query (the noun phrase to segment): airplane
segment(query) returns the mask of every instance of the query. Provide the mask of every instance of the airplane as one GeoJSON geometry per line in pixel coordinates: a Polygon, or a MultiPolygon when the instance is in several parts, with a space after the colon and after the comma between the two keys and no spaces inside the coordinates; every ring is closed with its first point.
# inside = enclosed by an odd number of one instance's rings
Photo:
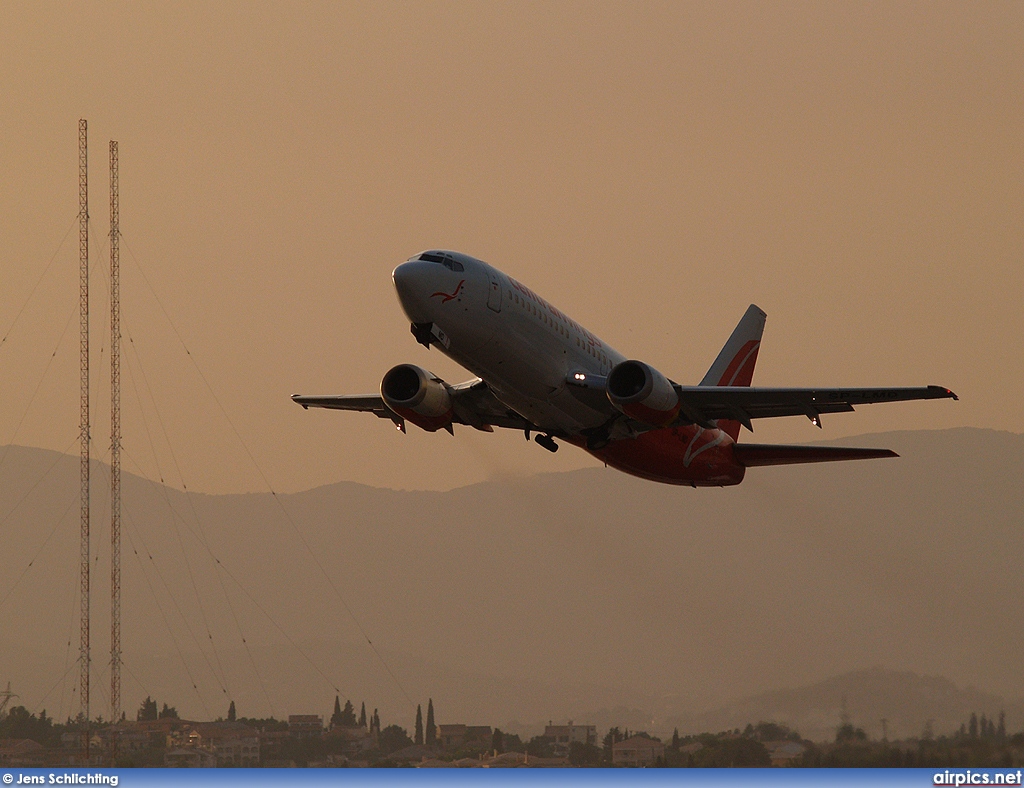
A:
{"type": "Polygon", "coordinates": [[[958,397],[939,385],[915,388],[770,388],[750,386],[767,315],[757,305],[750,305],[701,382],[695,386],[679,385],[649,364],[622,355],[525,285],[483,261],[455,251],[428,250],[397,266],[391,276],[415,340],[429,349],[433,346],[477,376],[452,386],[418,365],[400,364],[384,374],[378,395],[291,396],[304,410],[310,407],[369,412],[392,421],[404,434],[407,421],[427,431],[453,431],[455,423],[491,433],[497,427],[519,430],[548,451],[558,451],[556,439],[579,447],[614,469],[655,482],[696,487],[739,485],[748,467],[892,457],[899,456],[887,449],[739,443],[741,426],[752,432],[754,419],[804,415],[820,428],[822,415],[853,411],[858,404],[958,397]]]}

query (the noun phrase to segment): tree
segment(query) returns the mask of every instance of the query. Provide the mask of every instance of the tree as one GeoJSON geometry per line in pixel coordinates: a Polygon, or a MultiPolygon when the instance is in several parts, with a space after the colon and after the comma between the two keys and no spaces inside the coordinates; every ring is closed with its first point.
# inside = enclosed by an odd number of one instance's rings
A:
{"type": "Polygon", "coordinates": [[[415,722],[415,735],[414,740],[415,744],[420,745],[424,744],[423,720],[422,715],[421,705],[417,704],[417,708],[415,722]]]}
{"type": "Polygon", "coordinates": [[[341,715],[341,726],[353,727],[356,726],[357,722],[353,704],[348,700],[347,700],[341,715]]]}
{"type": "Polygon", "coordinates": [[[554,754],[553,741],[552,737],[542,735],[538,735],[530,739],[525,748],[525,752],[530,755],[538,757],[552,757],[554,754]]]}
{"type": "Polygon", "coordinates": [[[601,750],[593,743],[589,742],[585,743],[574,741],[569,744],[568,755],[568,759],[570,764],[577,767],[588,766],[595,766],[599,764],[601,759],[601,750]]]}
{"type": "Polygon", "coordinates": [[[371,723],[371,731],[375,730],[378,735],[381,733],[380,719],[379,717],[378,710],[375,707],[371,723]]]}
{"type": "Polygon", "coordinates": [[[788,740],[800,740],[799,735],[793,736],[794,732],[788,726],[778,723],[761,721],[755,726],[748,726],[749,734],[745,731],[744,735],[762,742],[766,742],[788,740]]]}
{"type": "Polygon", "coordinates": [[[977,739],[979,731],[979,722],[976,713],[972,713],[969,722],[969,735],[971,739],[977,739]]]}
{"type": "MultiPolygon", "coordinates": [[[[680,739],[679,735],[678,728],[675,728],[673,734],[671,742],[671,746],[673,750],[678,750],[680,745],[680,739]]],[[[752,728],[748,723],[748,728],[752,728]]]]}
{"type": "Polygon", "coordinates": [[[503,733],[503,744],[505,752],[525,752],[525,745],[518,734],[503,733]]]}
{"type": "Polygon", "coordinates": [[[158,715],[160,719],[170,718],[171,719],[178,719],[179,717],[178,713],[175,707],[169,707],[167,703],[164,703],[162,708],[158,715]]]}
{"type": "Polygon", "coordinates": [[[999,720],[996,732],[996,737],[1000,742],[1005,741],[1006,737],[1005,712],[1001,710],[999,714],[999,720]]]}
{"type": "Polygon", "coordinates": [[[629,737],[622,733],[617,726],[611,728],[603,740],[603,747],[605,759],[608,763],[612,763],[613,749],[613,745],[629,737]]]}
{"type": "Polygon", "coordinates": [[[434,711],[432,702],[432,698],[429,698],[426,724],[425,739],[426,746],[436,746],[436,741],[437,729],[435,724],[434,711]]]}
{"type": "Polygon", "coordinates": [[[495,753],[500,753],[504,752],[504,741],[503,743],[504,736],[500,729],[495,728],[493,732],[491,745],[492,749],[495,753]]]}
{"type": "Polygon", "coordinates": [[[234,701],[232,700],[230,703],[227,715],[227,721],[232,722],[236,721],[236,710],[234,701]]]}
{"type": "Polygon", "coordinates": [[[158,710],[156,701],[148,696],[146,697],[137,713],[137,721],[143,721],[156,720],[158,717],[158,710]]]}
{"type": "Polygon", "coordinates": [[[406,731],[397,725],[390,725],[380,731],[379,738],[379,745],[381,752],[386,755],[409,746],[413,744],[406,731]]]}
{"type": "Polygon", "coordinates": [[[55,730],[51,719],[47,717],[45,710],[41,711],[38,718],[23,706],[14,706],[0,722],[0,739],[29,739],[46,747],[55,747],[60,745],[60,731],[55,730]]]}
{"type": "Polygon", "coordinates": [[[358,723],[360,727],[365,728],[367,727],[367,718],[365,702],[362,702],[360,715],[359,718],[358,723]]]}
{"type": "Polygon", "coordinates": [[[333,728],[340,726],[342,723],[342,712],[340,702],[340,698],[337,694],[336,696],[333,713],[330,719],[330,727],[333,728]]]}
{"type": "Polygon", "coordinates": [[[749,738],[722,738],[714,741],[694,754],[695,767],[764,767],[770,765],[770,755],[762,743],[749,738]]]}
{"type": "Polygon", "coordinates": [[[835,739],[836,743],[844,743],[858,741],[866,741],[867,736],[864,730],[860,728],[855,728],[852,723],[846,722],[838,728],[835,739]]]}

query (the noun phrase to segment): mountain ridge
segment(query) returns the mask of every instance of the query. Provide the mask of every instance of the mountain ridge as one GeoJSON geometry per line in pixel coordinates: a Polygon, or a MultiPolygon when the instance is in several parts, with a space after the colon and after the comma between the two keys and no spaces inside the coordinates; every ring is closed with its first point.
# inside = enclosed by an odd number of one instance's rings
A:
{"type": "MultiPolygon", "coordinates": [[[[860,435],[828,443],[887,445],[904,455],[900,460],[754,469],[739,488],[700,490],[656,485],[600,468],[483,482],[443,492],[393,490],[343,482],[294,493],[209,494],[183,491],[124,474],[123,633],[125,651],[171,654],[171,675],[158,677],[182,709],[202,713],[191,683],[212,708],[227,690],[245,699],[249,714],[320,708],[331,683],[396,714],[437,685],[456,692],[461,674],[497,677],[488,687],[526,686],[528,679],[547,690],[480,690],[445,705],[464,719],[558,719],[606,708],[634,708],[657,719],[690,719],[772,688],[807,685],[875,665],[987,688],[995,696],[1022,696],[1014,659],[1024,641],[1012,623],[1023,599],[1015,557],[1024,553],[1023,435],[973,428],[860,435]],[[241,645],[243,636],[252,652],[330,639],[315,659],[258,661],[241,645]],[[401,690],[365,640],[409,667],[395,670],[401,690]],[[553,687],[591,688],[559,693],[547,706],[541,694],[553,687]],[[432,673],[415,667],[418,663],[443,666],[432,673]],[[257,690],[267,684],[272,703],[257,690]]],[[[0,581],[0,632],[16,634],[16,647],[53,657],[19,660],[13,680],[25,698],[42,696],[65,669],[65,645],[76,639],[78,459],[12,447],[0,469],[0,579],[24,578],[16,587],[0,581]]],[[[95,525],[94,643],[105,644],[106,531],[95,525]]],[[[102,494],[94,502],[94,524],[109,517],[102,494]]]]}

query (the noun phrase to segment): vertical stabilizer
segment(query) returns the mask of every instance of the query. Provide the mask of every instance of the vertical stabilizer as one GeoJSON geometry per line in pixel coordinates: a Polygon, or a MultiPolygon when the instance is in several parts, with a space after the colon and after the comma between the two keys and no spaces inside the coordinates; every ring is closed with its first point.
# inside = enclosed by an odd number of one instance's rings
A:
{"type": "MultiPolygon", "coordinates": [[[[751,386],[752,379],[766,318],[765,312],[755,305],[751,303],[716,359],[700,383],[703,386],[751,386]]],[[[740,425],[739,421],[729,420],[720,420],[718,424],[735,441],[739,435],[740,425]]]]}

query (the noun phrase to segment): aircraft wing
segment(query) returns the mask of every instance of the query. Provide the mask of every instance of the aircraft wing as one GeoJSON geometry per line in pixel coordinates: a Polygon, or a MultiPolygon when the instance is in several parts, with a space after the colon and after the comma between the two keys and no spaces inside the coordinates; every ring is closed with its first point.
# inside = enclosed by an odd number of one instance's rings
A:
{"type": "Polygon", "coordinates": [[[312,407],[343,410],[370,412],[381,418],[393,418],[394,414],[385,405],[381,396],[377,395],[301,395],[295,394],[290,398],[305,409],[312,407]]]}
{"type": "MultiPolygon", "coordinates": [[[[481,379],[477,378],[460,384],[447,386],[452,399],[452,422],[471,426],[482,431],[492,431],[493,426],[524,430],[533,427],[528,421],[499,401],[481,379]]],[[[389,409],[380,395],[296,395],[290,398],[305,409],[312,407],[343,410],[370,412],[380,418],[388,418],[404,428],[404,419],[389,409]]]]}
{"type": "Polygon", "coordinates": [[[711,420],[727,419],[736,420],[751,430],[751,419],[801,415],[805,415],[819,426],[821,414],[853,411],[855,405],[874,403],[946,398],[959,399],[951,390],[937,386],[910,388],[846,388],[828,389],[704,386],[687,387],[676,385],[681,404],[680,419],[709,427],[711,420]]]}

